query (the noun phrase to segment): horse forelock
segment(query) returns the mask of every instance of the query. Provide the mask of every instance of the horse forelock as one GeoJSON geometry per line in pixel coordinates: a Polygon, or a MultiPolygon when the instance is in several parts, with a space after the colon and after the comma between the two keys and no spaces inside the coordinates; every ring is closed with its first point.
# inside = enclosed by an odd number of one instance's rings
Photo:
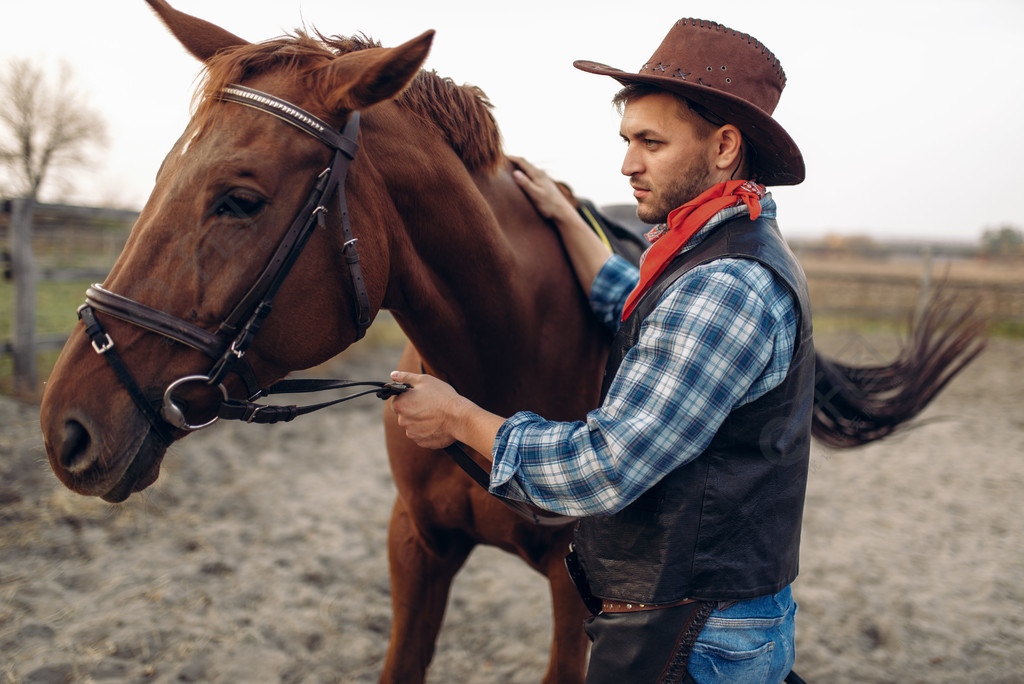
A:
{"type": "Polygon", "coordinates": [[[239,84],[263,74],[278,73],[297,80],[303,80],[316,68],[335,56],[325,45],[302,31],[298,31],[294,34],[262,42],[235,46],[221,51],[206,63],[202,76],[202,83],[196,94],[194,105],[199,126],[205,126],[214,115],[213,105],[217,102],[219,93],[229,84],[239,84]]]}
{"type": "MultiPolygon", "coordinates": [[[[244,82],[260,75],[275,73],[304,83],[315,96],[324,85],[311,80],[314,73],[328,61],[348,53],[382,46],[365,35],[329,37],[315,31],[313,36],[300,28],[292,34],[258,43],[247,44],[226,49],[211,59],[206,65],[194,104],[196,119],[200,131],[204,130],[215,116],[217,96],[227,85],[244,82]]],[[[459,85],[433,71],[421,70],[409,86],[396,100],[397,104],[436,127],[470,172],[493,169],[503,157],[500,132],[492,113],[492,104],[480,88],[469,85],[459,85]]]]}

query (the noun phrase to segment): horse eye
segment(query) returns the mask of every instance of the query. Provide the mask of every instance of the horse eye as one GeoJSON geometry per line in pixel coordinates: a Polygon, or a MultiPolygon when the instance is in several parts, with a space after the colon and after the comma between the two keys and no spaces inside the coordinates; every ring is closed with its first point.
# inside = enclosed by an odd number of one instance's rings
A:
{"type": "Polygon", "coordinates": [[[213,209],[213,215],[220,218],[252,219],[265,208],[266,202],[263,198],[250,194],[235,193],[225,195],[218,200],[213,209]]]}

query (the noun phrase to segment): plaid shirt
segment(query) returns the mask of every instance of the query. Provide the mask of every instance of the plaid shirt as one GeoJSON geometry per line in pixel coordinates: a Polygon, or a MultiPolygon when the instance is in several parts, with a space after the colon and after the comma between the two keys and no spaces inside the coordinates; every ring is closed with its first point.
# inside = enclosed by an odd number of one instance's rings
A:
{"type": "MultiPolygon", "coordinates": [[[[624,508],[671,471],[702,454],[731,410],[755,400],[779,384],[787,374],[797,331],[797,313],[791,293],[765,267],[750,259],[718,259],[690,270],[672,284],[642,326],[639,343],[624,357],[603,404],[580,422],[550,422],[530,412],[518,412],[501,426],[494,445],[491,492],[505,497],[528,501],[550,511],[575,516],[608,515],[624,508]]],[[[596,315],[612,329],[617,329],[625,299],[638,281],[638,270],[615,255],[607,261],[592,284],[591,305],[596,315]]],[[[718,224],[749,212],[744,204],[717,213],[684,247],[684,252],[698,245],[718,224]]],[[[762,200],[762,217],[775,218],[775,204],[770,195],[762,200]]]]}

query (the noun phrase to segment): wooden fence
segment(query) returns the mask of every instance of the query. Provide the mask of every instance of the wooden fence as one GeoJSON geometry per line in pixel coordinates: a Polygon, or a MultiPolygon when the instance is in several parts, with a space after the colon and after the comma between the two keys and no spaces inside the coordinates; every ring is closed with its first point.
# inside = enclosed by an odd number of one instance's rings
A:
{"type": "Polygon", "coordinates": [[[39,204],[29,198],[0,201],[0,245],[7,245],[0,252],[3,256],[3,277],[14,281],[12,313],[12,340],[0,342],[0,356],[8,354],[13,357],[13,389],[17,395],[34,396],[40,388],[36,356],[38,351],[63,346],[63,340],[57,335],[39,336],[36,331],[37,285],[41,278],[52,280],[61,278],[90,277],[102,278],[121,249],[137,217],[137,212],[61,205],[39,204]]]}
{"type": "Polygon", "coordinates": [[[977,259],[931,263],[926,257],[915,261],[803,260],[814,315],[858,319],[903,321],[916,314],[938,288],[951,299],[951,304],[958,307],[970,307],[978,314],[1000,323],[1024,324],[1024,264],[1017,262],[986,261],[977,259]]]}

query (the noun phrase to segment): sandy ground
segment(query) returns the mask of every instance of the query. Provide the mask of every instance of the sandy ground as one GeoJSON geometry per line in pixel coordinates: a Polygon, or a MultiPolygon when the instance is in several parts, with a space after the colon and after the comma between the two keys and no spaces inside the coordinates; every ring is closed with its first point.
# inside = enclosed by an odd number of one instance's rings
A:
{"type": "MultiPolygon", "coordinates": [[[[373,398],[277,427],[220,424],[175,446],[155,487],[117,507],[62,490],[45,463],[35,408],[0,398],[0,682],[266,682],[376,682],[388,637],[390,612],[384,537],[393,491],[383,452],[378,401],[373,398]]],[[[810,682],[1024,682],[1024,367],[1024,342],[999,340],[925,413],[933,422],[875,445],[845,452],[814,446],[802,554],[802,573],[795,588],[799,605],[797,670],[810,682]]],[[[431,683],[538,682],[546,664],[551,618],[530,606],[547,602],[543,578],[500,551],[484,547],[475,552],[457,581],[430,678],[431,683]]],[[[893,340],[834,334],[818,343],[826,352],[884,357],[893,340]]],[[[383,357],[353,356],[341,377],[381,380],[398,353],[390,349],[383,357]]]]}

